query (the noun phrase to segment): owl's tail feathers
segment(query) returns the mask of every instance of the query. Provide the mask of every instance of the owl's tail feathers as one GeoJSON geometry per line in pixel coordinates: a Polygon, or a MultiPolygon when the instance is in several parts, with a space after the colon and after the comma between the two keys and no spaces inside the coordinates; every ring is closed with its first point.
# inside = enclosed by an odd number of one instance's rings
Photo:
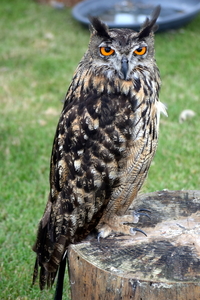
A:
{"type": "Polygon", "coordinates": [[[57,243],[55,243],[53,252],[50,254],[50,258],[46,261],[44,259],[44,254],[45,254],[47,258],[47,252],[42,251],[45,249],[39,247],[40,244],[35,243],[37,244],[33,247],[33,249],[37,254],[37,256],[34,268],[32,285],[34,285],[39,274],[39,286],[42,291],[45,287],[50,288],[53,284],[55,280],[59,266],[59,265],[64,267],[64,265],[63,261],[65,257],[64,253],[66,252],[66,237],[63,235],[61,235],[57,243]]]}
{"type": "MultiPolygon", "coordinates": [[[[64,279],[66,266],[67,259],[67,255],[64,255],[64,257],[61,262],[59,268],[58,276],[57,281],[56,290],[54,298],[54,300],[62,300],[63,290],[64,279]]],[[[40,270],[39,282],[40,288],[42,291],[47,285],[47,288],[53,287],[52,286],[55,280],[57,274],[57,270],[56,272],[49,272],[43,267],[45,266],[39,266],[41,267],[40,270]]],[[[33,276],[32,286],[34,285],[36,280],[38,276],[39,262],[37,257],[36,259],[33,276]]]]}
{"type": "Polygon", "coordinates": [[[38,273],[40,273],[39,276],[39,285],[41,290],[43,290],[47,285],[47,289],[48,288],[52,287],[53,283],[54,283],[57,272],[57,270],[54,272],[50,272],[46,270],[44,266],[39,264],[39,260],[37,256],[35,263],[33,276],[32,285],[32,286],[34,285],[38,276],[38,273]],[[39,268],[40,266],[40,270],[39,272],[39,268]]]}
{"type": "MultiPolygon", "coordinates": [[[[39,273],[39,285],[41,290],[42,290],[46,287],[49,288],[53,285],[57,274],[57,270],[54,272],[50,272],[46,270],[44,266],[39,264],[39,261],[37,257],[36,259],[33,276],[32,286],[34,285],[39,273]],[[40,266],[40,270],[39,272],[39,268],[40,266]]],[[[65,255],[65,256],[60,263],[57,281],[56,290],[54,300],[62,300],[63,288],[64,279],[66,264],[67,259],[67,255],[65,255]]]]}

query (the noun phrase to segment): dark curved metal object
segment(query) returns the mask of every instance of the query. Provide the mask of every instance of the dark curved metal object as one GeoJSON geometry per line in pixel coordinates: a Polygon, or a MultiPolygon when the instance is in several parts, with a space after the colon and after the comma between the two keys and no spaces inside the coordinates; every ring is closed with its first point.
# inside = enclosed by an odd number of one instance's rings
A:
{"type": "Polygon", "coordinates": [[[158,19],[157,23],[160,31],[172,29],[176,29],[186,24],[192,20],[200,11],[200,0],[168,0],[164,1],[158,0],[153,0],[150,2],[149,0],[137,1],[131,0],[127,1],[119,0],[86,0],[79,3],[73,8],[72,13],[75,19],[86,25],[90,24],[88,17],[91,16],[97,16],[111,28],[115,27],[116,28],[120,27],[121,28],[125,27],[127,28],[131,28],[135,30],[139,30],[141,25],[144,21],[151,13],[157,5],[161,4],[161,13],[158,19]]]}

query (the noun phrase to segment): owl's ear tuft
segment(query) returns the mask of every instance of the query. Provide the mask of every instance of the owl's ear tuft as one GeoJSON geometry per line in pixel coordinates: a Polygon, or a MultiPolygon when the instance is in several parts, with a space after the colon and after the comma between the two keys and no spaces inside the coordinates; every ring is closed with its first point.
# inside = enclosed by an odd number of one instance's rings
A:
{"type": "Polygon", "coordinates": [[[152,14],[151,19],[147,18],[142,27],[138,35],[138,38],[141,39],[150,35],[151,32],[155,32],[158,28],[158,25],[156,23],[157,20],[161,10],[161,6],[160,5],[156,7],[152,14]]]}
{"type": "Polygon", "coordinates": [[[108,32],[108,27],[102,22],[96,17],[89,17],[89,19],[91,23],[90,29],[92,33],[94,33],[101,37],[110,38],[110,36],[108,32]]]}

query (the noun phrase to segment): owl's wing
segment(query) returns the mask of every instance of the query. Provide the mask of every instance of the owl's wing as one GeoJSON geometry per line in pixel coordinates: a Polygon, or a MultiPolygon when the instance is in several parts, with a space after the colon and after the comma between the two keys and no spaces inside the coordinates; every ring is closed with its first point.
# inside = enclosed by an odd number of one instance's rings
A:
{"type": "Polygon", "coordinates": [[[65,103],[58,125],[54,141],[51,160],[50,183],[50,194],[44,215],[39,225],[37,240],[33,250],[37,253],[36,265],[34,275],[34,281],[36,279],[39,265],[41,267],[40,276],[40,286],[42,290],[46,284],[52,285],[59,265],[65,251],[70,243],[75,243],[82,240],[95,228],[99,221],[107,204],[113,189],[118,183],[118,161],[121,155],[120,149],[120,131],[115,128],[113,121],[116,115],[116,106],[114,102],[110,101],[104,96],[98,96],[93,93],[73,101],[65,103]]]}

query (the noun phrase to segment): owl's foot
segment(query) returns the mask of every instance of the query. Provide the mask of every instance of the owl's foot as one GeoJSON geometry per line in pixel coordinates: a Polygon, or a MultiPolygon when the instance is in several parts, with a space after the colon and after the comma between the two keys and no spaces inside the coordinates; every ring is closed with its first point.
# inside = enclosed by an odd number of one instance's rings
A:
{"type": "Polygon", "coordinates": [[[98,241],[100,241],[100,238],[105,238],[113,234],[134,235],[137,233],[135,232],[140,232],[146,236],[147,236],[145,232],[142,230],[138,228],[134,227],[129,227],[134,223],[138,223],[140,216],[144,216],[150,219],[150,215],[145,212],[150,212],[149,210],[145,209],[139,209],[141,210],[134,211],[133,214],[129,215],[119,216],[115,215],[113,216],[109,219],[105,221],[105,220],[101,223],[98,226],[98,231],[99,233],[97,237],[98,241]]]}
{"type": "Polygon", "coordinates": [[[127,232],[121,232],[121,229],[120,232],[114,232],[110,226],[106,225],[105,226],[101,228],[100,232],[99,233],[98,232],[97,239],[99,243],[101,238],[105,238],[113,234],[114,234],[118,233],[128,235],[126,234],[131,235],[135,235],[137,231],[138,232],[139,232],[145,235],[146,237],[147,235],[144,231],[140,229],[135,227],[130,227],[129,230],[128,234],[127,232]]]}
{"type": "Polygon", "coordinates": [[[100,243],[100,238],[105,238],[109,236],[114,233],[113,230],[109,225],[105,224],[98,230],[99,232],[97,236],[98,243],[99,241],[100,243]]]}
{"type": "Polygon", "coordinates": [[[138,228],[134,227],[131,227],[127,228],[127,226],[123,232],[122,233],[122,228],[120,228],[120,231],[116,231],[116,230],[114,231],[110,226],[106,225],[104,225],[100,230],[97,236],[97,239],[99,243],[101,238],[105,238],[111,235],[115,234],[119,233],[117,234],[130,235],[135,235],[137,231],[138,232],[139,232],[145,235],[146,236],[148,235],[142,230],[138,228]],[[128,228],[128,233],[127,231],[128,228]]]}

